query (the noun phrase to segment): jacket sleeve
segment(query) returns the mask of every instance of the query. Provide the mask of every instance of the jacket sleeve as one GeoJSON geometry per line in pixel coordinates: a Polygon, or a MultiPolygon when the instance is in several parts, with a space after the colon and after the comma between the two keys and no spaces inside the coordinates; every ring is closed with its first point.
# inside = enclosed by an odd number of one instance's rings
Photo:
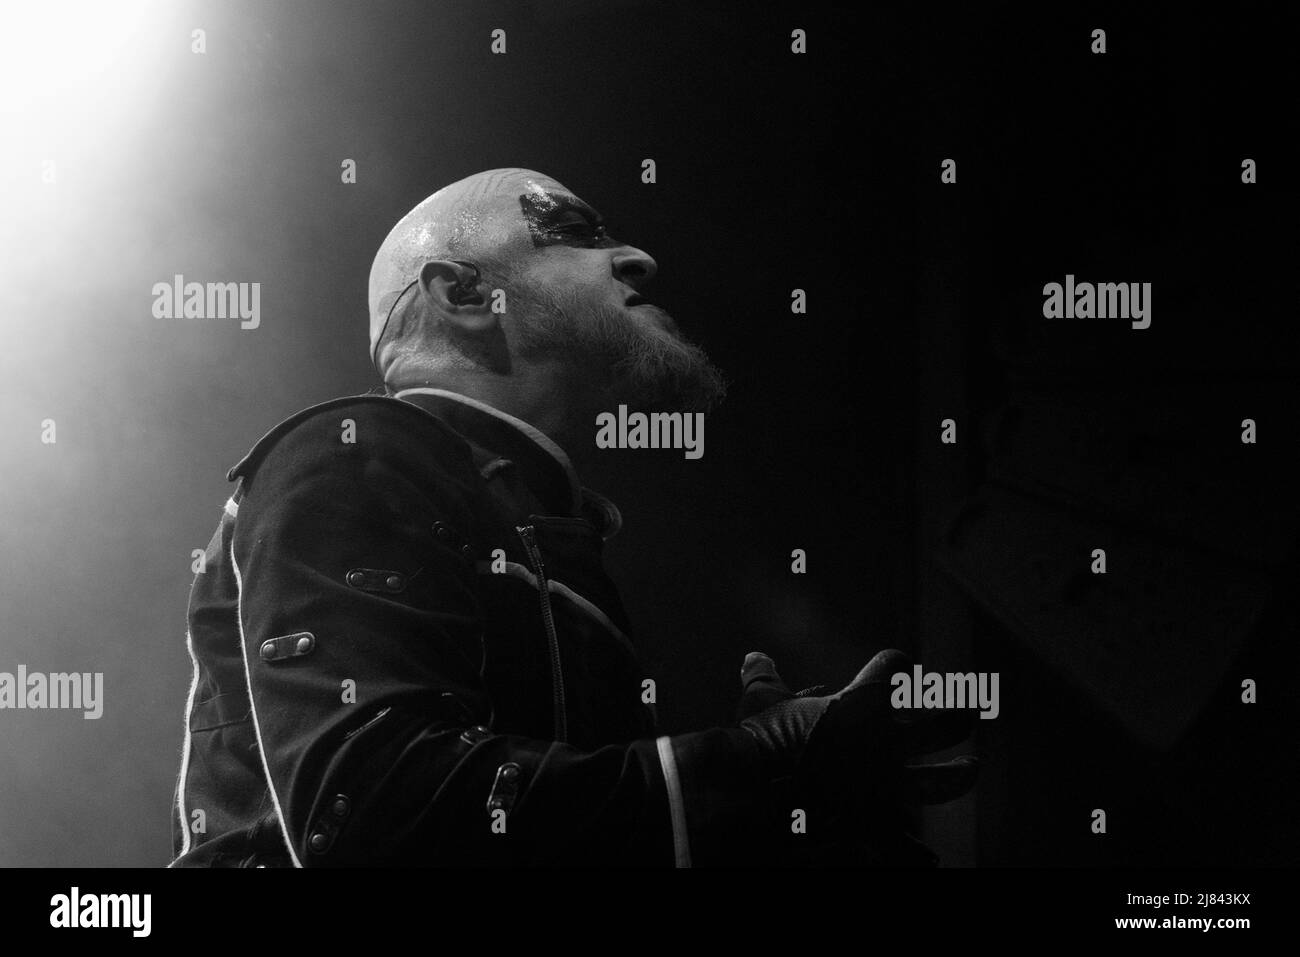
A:
{"type": "Polygon", "coordinates": [[[489,732],[492,704],[480,681],[482,637],[472,561],[442,542],[435,530],[441,522],[469,538],[476,494],[468,448],[420,410],[398,411],[386,402],[336,406],[298,422],[244,467],[230,556],[238,587],[237,613],[244,664],[264,774],[295,865],[683,864],[691,859],[690,840],[721,809],[744,800],[752,747],[741,729],[719,729],[671,738],[648,738],[583,752],[565,744],[489,732]]]}

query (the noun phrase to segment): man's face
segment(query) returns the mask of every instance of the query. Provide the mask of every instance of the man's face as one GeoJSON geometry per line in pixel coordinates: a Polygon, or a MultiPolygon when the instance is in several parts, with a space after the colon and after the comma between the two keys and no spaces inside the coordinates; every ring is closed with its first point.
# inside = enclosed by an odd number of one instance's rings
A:
{"type": "Polygon", "coordinates": [[[506,182],[493,199],[496,244],[487,265],[499,267],[514,336],[513,350],[521,357],[558,360],[577,382],[600,389],[611,404],[621,403],[647,410],[700,410],[710,408],[724,393],[724,378],[699,347],[683,339],[671,315],[645,298],[644,291],[657,266],[647,254],[608,235],[600,213],[558,183],[537,175],[506,182]]]}

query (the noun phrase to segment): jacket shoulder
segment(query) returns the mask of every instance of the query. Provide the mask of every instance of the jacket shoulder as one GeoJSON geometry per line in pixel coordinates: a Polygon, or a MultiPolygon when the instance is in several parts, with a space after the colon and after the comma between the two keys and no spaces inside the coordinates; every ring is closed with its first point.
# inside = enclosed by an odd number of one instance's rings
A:
{"type": "Polygon", "coordinates": [[[352,419],[358,430],[366,429],[380,435],[417,433],[421,447],[429,451],[439,451],[456,458],[469,458],[469,447],[464,438],[430,412],[413,404],[394,397],[379,395],[360,395],[340,397],[305,408],[282,420],[262,436],[227,473],[228,482],[251,475],[271,450],[304,432],[318,429],[323,426],[338,431],[344,419],[352,419]]]}

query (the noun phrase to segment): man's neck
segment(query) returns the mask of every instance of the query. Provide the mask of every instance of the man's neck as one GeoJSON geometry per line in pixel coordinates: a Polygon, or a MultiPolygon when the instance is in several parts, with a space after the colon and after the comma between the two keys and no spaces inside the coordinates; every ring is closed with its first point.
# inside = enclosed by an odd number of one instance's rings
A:
{"type": "Polygon", "coordinates": [[[585,402],[576,402],[556,364],[545,363],[525,367],[518,364],[509,376],[486,375],[474,370],[441,369],[415,381],[405,380],[398,389],[418,387],[435,388],[460,394],[483,403],[529,424],[562,448],[576,468],[587,462],[594,447],[595,421],[599,399],[590,395],[585,402]]]}

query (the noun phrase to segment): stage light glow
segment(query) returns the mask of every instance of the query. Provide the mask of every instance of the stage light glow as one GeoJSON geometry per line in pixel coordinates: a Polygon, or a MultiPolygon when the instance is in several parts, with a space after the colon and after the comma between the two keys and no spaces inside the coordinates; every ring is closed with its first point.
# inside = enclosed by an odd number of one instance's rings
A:
{"type": "Polygon", "coordinates": [[[143,64],[131,55],[151,12],[159,7],[158,0],[30,0],[25,4],[7,5],[0,28],[0,116],[28,116],[56,105],[74,109],[89,108],[114,93],[130,74],[137,73],[143,64]]]}

